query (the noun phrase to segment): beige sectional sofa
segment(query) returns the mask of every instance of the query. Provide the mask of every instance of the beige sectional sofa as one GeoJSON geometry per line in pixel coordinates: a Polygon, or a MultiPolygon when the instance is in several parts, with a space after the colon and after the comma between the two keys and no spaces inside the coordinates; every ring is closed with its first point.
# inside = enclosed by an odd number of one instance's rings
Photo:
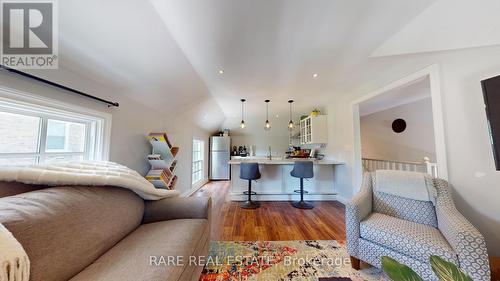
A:
{"type": "Polygon", "coordinates": [[[157,201],[145,201],[129,190],[115,187],[53,187],[47,188],[33,187],[33,191],[26,192],[30,188],[19,188],[19,184],[0,183],[0,223],[10,230],[26,251],[31,261],[31,281],[79,280],[121,280],[198,280],[203,266],[197,262],[189,263],[189,256],[207,256],[210,230],[210,198],[169,198],[157,201]],[[176,257],[175,265],[167,263],[169,256],[176,257]],[[13,195],[16,189],[25,193],[13,195]]]}

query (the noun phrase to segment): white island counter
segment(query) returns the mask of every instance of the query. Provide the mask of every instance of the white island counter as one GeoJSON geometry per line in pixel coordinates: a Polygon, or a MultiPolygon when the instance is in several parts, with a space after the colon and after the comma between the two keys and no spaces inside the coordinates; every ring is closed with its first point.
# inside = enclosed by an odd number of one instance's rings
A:
{"type": "Polygon", "coordinates": [[[289,176],[295,161],[313,161],[314,165],[314,178],[308,180],[304,180],[304,189],[310,192],[305,197],[306,200],[336,200],[336,195],[334,183],[334,170],[336,165],[342,165],[345,163],[328,160],[290,159],[274,158],[270,160],[266,158],[243,158],[230,160],[231,170],[231,186],[229,194],[229,199],[235,201],[240,201],[245,199],[243,192],[248,190],[248,181],[240,179],[240,164],[243,162],[258,162],[262,178],[252,183],[252,190],[258,193],[252,197],[257,201],[289,201],[296,200],[300,196],[293,191],[299,189],[299,179],[289,176]]]}

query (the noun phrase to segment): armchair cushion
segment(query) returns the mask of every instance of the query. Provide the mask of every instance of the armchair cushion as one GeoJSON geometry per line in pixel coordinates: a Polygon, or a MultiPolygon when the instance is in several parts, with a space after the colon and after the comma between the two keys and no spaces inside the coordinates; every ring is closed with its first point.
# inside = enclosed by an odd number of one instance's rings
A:
{"type": "Polygon", "coordinates": [[[487,250],[485,240],[478,230],[461,215],[454,205],[451,193],[451,187],[446,180],[438,179],[432,180],[437,193],[435,206],[430,202],[409,199],[373,191],[373,177],[371,173],[365,173],[361,190],[351,201],[346,204],[346,237],[348,254],[376,266],[380,266],[380,258],[386,254],[413,268],[427,280],[435,279],[433,274],[428,265],[430,255],[437,255],[456,264],[475,280],[490,280],[490,271],[487,250]]]}
{"type": "Polygon", "coordinates": [[[360,237],[400,253],[414,258],[423,262],[428,262],[431,255],[436,255],[445,259],[458,265],[458,257],[438,229],[424,224],[420,224],[378,213],[373,213],[360,223],[360,237]]]}
{"type": "Polygon", "coordinates": [[[421,224],[431,225],[429,226],[437,227],[437,219],[435,209],[431,201],[423,201],[410,199],[375,191],[373,194],[373,211],[391,216],[421,224]]]}

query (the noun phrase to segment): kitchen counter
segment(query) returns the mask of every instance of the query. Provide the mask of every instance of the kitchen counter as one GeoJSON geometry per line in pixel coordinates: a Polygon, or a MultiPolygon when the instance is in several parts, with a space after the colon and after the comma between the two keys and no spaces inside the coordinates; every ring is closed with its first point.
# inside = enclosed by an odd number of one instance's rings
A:
{"type": "Polygon", "coordinates": [[[237,159],[233,159],[228,162],[231,165],[238,165],[244,162],[251,162],[260,164],[265,165],[293,165],[295,161],[312,161],[316,165],[341,165],[346,163],[332,160],[322,160],[303,158],[292,158],[288,159],[284,158],[275,158],[271,160],[266,158],[265,159],[261,158],[249,158],[247,159],[241,158],[237,159]]]}
{"type": "Polygon", "coordinates": [[[293,168],[294,161],[312,161],[314,164],[314,177],[305,181],[304,180],[305,190],[310,191],[305,200],[336,200],[336,193],[334,183],[335,167],[344,163],[332,160],[322,160],[303,158],[289,158],[276,157],[271,160],[265,157],[234,157],[228,162],[231,166],[231,185],[229,195],[229,199],[235,201],[246,200],[243,192],[248,190],[248,181],[240,179],[240,163],[251,162],[258,163],[261,176],[259,180],[252,182],[252,190],[258,193],[252,197],[257,201],[285,201],[298,200],[298,195],[293,191],[298,189],[300,180],[291,176],[290,173],[293,168]]]}

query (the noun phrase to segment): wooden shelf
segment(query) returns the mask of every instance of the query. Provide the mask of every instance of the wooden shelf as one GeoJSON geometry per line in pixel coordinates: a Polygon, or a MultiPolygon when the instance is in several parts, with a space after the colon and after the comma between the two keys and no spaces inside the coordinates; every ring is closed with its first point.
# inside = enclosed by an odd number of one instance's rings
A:
{"type": "Polygon", "coordinates": [[[164,140],[167,144],[169,148],[172,148],[172,145],[169,139],[167,134],[165,133],[153,133],[155,132],[148,134],[147,138],[151,140],[152,139],[164,140]]]}
{"type": "Polygon", "coordinates": [[[170,166],[169,169],[172,174],[176,169],[177,165],[177,160],[174,160],[170,166]]]}
{"type": "Polygon", "coordinates": [[[179,147],[173,147],[166,133],[152,133],[145,137],[149,140],[152,147],[152,154],[148,155],[147,158],[151,166],[151,171],[145,176],[156,188],[162,188],[173,189],[177,180],[177,177],[174,172],[177,166],[177,161],[175,158],[179,150],[179,147]]]}
{"type": "Polygon", "coordinates": [[[179,150],[179,147],[172,147],[170,151],[171,151],[172,156],[175,158],[179,150]]]}
{"type": "Polygon", "coordinates": [[[173,190],[175,187],[175,185],[177,181],[177,176],[174,176],[170,182],[168,186],[168,189],[173,190]]]}

